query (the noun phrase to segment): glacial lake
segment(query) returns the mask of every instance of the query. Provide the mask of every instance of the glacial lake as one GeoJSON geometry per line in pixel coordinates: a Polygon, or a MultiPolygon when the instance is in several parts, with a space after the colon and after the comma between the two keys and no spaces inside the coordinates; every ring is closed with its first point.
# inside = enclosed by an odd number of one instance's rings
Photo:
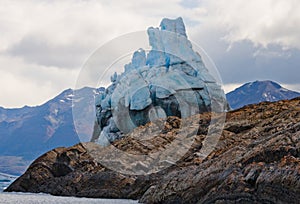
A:
{"type": "Polygon", "coordinates": [[[116,199],[100,199],[84,198],[68,197],[54,196],[46,194],[42,194],[22,193],[8,193],[0,192],[0,204],[94,204],[92,203],[99,204],[136,204],[139,202],[134,200],[116,199]]]}
{"type": "Polygon", "coordinates": [[[139,202],[134,200],[116,199],[105,199],[83,198],[71,197],[53,196],[48,194],[20,193],[7,193],[2,191],[9,186],[16,178],[16,177],[9,175],[1,173],[0,174],[0,204],[91,204],[95,203],[100,204],[135,204],[139,202]]]}

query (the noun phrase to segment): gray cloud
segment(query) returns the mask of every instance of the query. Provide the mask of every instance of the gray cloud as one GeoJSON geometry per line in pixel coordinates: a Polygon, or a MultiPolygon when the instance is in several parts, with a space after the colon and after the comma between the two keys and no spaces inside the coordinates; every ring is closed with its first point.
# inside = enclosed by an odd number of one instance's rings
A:
{"type": "Polygon", "coordinates": [[[231,0],[230,3],[226,0],[202,0],[202,5],[207,9],[207,15],[203,17],[203,22],[208,21],[218,26],[220,30],[226,31],[226,35],[224,37],[227,41],[232,43],[243,40],[249,40],[256,45],[259,44],[263,46],[275,43],[287,48],[296,48],[300,49],[300,40],[299,36],[300,28],[300,13],[299,15],[300,4],[298,0],[287,0],[283,1],[279,0],[253,0],[249,1],[231,0]]]}
{"type": "Polygon", "coordinates": [[[245,40],[231,43],[221,40],[223,35],[219,31],[212,29],[205,32],[197,32],[192,35],[196,38],[195,41],[197,41],[214,61],[219,71],[224,84],[241,84],[249,81],[260,80],[265,80],[267,79],[286,84],[299,84],[299,77],[300,72],[299,68],[300,60],[300,52],[297,48],[285,50],[280,45],[272,44],[266,47],[256,45],[249,40],[245,40]],[[215,33],[212,35],[209,33],[215,33]]]}
{"type": "MultiPolygon", "coordinates": [[[[168,1],[154,0],[126,0],[106,0],[96,1],[92,0],[80,1],[76,0],[58,1],[38,1],[34,0],[20,1],[2,0],[0,4],[0,60],[1,64],[0,71],[0,105],[12,107],[26,105],[34,105],[39,104],[64,89],[74,87],[80,67],[91,54],[99,47],[110,40],[127,33],[145,29],[150,26],[158,26],[161,19],[165,17],[172,18],[182,16],[185,22],[189,38],[203,47],[215,62],[225,85],[239,84],[258,79],[269,79],[277,81],[293,88],[300,84],[299,76],[300,48],[300,16],[299,11],[300,5],[298,0],[255,0],[249,1],[233,0],[229,2],[225,0],[172,0],[168,1]],[[27,90],[31,90],[30,94],[24,94],[27,90]]],[[[86,81],[93,79],[94,75],[88,75],[86,81]]],[[[128,46],[119,43],[117,47],[128,46]]]]}
{"type": "Polygon", "coordinates": [[[50,43],[45,39],[38,36],[25,36],[22,40],[8,49],[6,53],[13,56],[22,58],[30,63],[32,63],[50,67],[52,66],[66,68],[79,68],[87,57],[92,51],[92,49],[84,46],[76,42],[65,45],[55,45],[54,43],[50,43]]]}
{"type": "Polygon", "coordinates": [[[192,9],[198,7],[200,5],[200,1],[196,0],[181,0],[180,2],[180,6],[181,5],[186,8],[192,9]]]}
{"type": "Polygon", "coordinates": [[[300,59],[300,54],[298,50],[283,51],[280,47],[276,46],[271,46],[268,48],[258,48],[254,46],[254,44],[248,41],[242,41],[234,44],[230,50],[223,54],[224,59],[218,60],[217,63],[222,63],[220,71],[225,83],[242,83],[246,81],[261,80],[268,79],[283,83],[299,83],[299,76],[298,78],[300,59]],[[256,55],[253,55],[260,50],[262,50],[260,54],[256,55]]]}

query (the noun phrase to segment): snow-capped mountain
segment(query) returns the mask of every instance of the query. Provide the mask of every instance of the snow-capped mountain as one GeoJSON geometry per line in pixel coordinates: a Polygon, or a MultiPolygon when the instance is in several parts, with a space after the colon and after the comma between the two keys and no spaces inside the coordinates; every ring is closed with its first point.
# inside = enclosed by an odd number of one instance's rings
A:
{"type": "Polygon", "coordinates": [[[226,95],[228,102],[233,110],[244,106],[250,104],[254,104],[265,101],[270,101],[270,102],[287,99],[291,99],[300,96],[300,93],[286,89],[279,85],[279,84],[272,81],[257,81],[253,82],[247,83],[227,94],[226,95]]]}
{"type": "MultiPolygon", "coordinates": [[[[22,108],[10,109],[0,108],[0,163],[1,161],[0,170],[1,171],[6,173],[15,174],[21,173],[22,169],[29,163],[25,161],[31,161],[43,153],[59,146],[72,146],[80,141],[74,126],[72,109],[74,94],[72,88],[64,91],[56,97],[42,105],[41,106],[31,107],[26,106],[22,108]]],[[[83,100],[89,100],[94,103],[93,93],[95,89],[89,88],[83,88],[75,92],[80,93],[75,95],[80,96],[88,96],[83,100]]],[[[83,120],[80,125],[80,127],[81,135],[86,134],[87,139],[92,134],[90,130],[94,124],[85,124],[91,121],[86,122],[83,120]]],[[[86,110],[81,107],[82,114],[89,114],[88,112],[93,110],[86,110]]],[[[77,96],[75,100],[81,100],[77,96]]],[[[90,113],[92,118],[94,113],[90,113]]]]}

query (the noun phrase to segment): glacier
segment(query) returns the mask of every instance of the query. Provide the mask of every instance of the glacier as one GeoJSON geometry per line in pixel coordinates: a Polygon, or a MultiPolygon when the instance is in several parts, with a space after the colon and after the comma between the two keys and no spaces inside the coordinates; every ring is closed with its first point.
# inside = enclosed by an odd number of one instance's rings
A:
{"type": "Polygon", "coordinates": [[[203,112],[212,111],[221,112],[226,111],[228,106],[224,92],[214,77],[210,74],[199,53],[194,51],[191,43],[188,39],[183,19],[180,17],[176,19],[163,19],[158,28],[150,27],[147,31],[151,48],[149,53],[141,48],[134,52],[130,63],[124,65],[124,72],[119,74],[115,73],[111,76],[111,85],[97,95],[95,100],[97,121],[99,128],[99,134],[92,138],[93,141],[105,146],[129,133],[135,128],[152,121],[170,116],[177,116],[183,118],[203,112]]]}

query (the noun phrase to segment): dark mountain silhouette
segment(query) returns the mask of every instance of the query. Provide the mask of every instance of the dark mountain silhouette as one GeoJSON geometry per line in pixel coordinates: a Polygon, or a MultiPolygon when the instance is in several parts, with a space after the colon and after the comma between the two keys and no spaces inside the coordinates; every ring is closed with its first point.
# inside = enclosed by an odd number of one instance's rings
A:
{"type": "Polygon", "coordinates": [[[272,81],[256,81],[254,82],[250,82],[245,84],[231,92],[227,94],[226,95],[228,102],[230,105],[232,109],[237,109],[249,104],[256,104],[260,102],[267,101],[272,102],[280,100],[289,99],[291,99],[300,96],[300,93],[283,88],[281,85],[272,81]]]}

